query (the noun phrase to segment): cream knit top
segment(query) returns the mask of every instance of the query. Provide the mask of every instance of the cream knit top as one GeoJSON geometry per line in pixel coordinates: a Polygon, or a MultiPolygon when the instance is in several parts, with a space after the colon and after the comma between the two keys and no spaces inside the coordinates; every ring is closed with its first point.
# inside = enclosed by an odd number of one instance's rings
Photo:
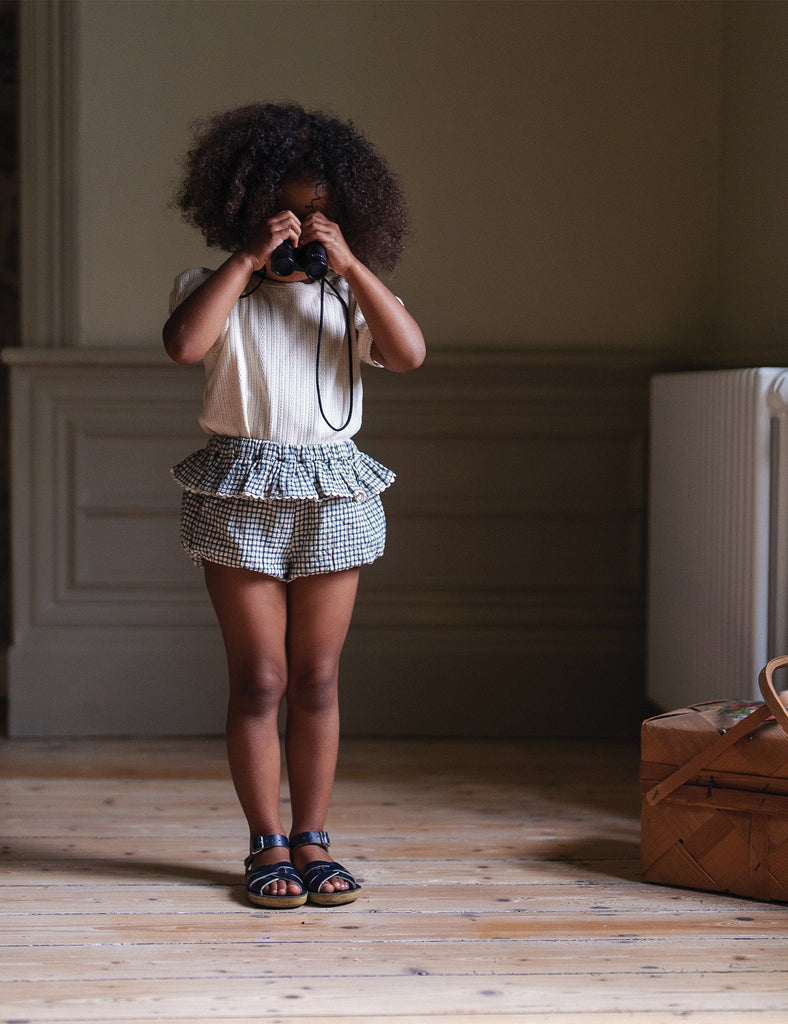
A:
{"type": "MultiPolygon", "coordinates": [[[[370,355],[372,340],[370,331],[345,280],[331,273],[327,276],[348,304],[352,339],[353,416],[347,426],[339,432],[332,430],[320,414],[316,381],[317,342],[320,313],[320,283],[286,283],[265,279],[254,292],[236,302],[218,338],[203,359],[207,380],[199,423],[207,434],[263,439],[285,444],[326,444],[352,438],[361,426],[362,404],[361,362],[377,365],[370,355]]],[[[325,416],[337,428],[347,419],[350,395],[345,311],[339,299],[326,284],[319,375],[320,395],[325,416]]],[[[170,312],[203,282],[212,272],[204,268],[187,270],[176,278],[170,300],[170,312]]]]}

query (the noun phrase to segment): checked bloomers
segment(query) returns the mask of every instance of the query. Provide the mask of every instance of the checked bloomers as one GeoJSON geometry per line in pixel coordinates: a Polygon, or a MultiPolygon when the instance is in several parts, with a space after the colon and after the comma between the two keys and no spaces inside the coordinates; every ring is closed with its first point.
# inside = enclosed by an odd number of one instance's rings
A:
{"type": "Polygon", "coordinates": [[[172,475],[184,490],[181,514],[181,542],[196,566],[208,562],[253,570],[286,581],[302,576],[344,570],[374,561],[384,552],[387,525],[379,494],[393,482],[395,474],[359,450],[352,440],[344,440],[336,444],[288,445],[257,439],[213,436],[207,445],[173,468],[172,475]]]}

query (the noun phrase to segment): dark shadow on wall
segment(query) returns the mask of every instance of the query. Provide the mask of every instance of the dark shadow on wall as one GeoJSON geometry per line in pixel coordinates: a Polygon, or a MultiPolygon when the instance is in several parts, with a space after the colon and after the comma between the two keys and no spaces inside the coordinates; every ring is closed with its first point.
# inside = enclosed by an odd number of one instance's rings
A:
{"type": "MultiPolygon", "coordinates": [[[[19,232],[18,143],[18,0],[0,0],[0,348],[17,345],[19,341],[19,232]]],[[[10,591],[8,397],[7,375],[4,369],[0,371],[0,422],[4,428],[0,432],[0,649],[6,648],[10,640],[10,591]]],[[[0,673],[0,733],[5,734],[7,696],[4,677],[0,673]]]]}

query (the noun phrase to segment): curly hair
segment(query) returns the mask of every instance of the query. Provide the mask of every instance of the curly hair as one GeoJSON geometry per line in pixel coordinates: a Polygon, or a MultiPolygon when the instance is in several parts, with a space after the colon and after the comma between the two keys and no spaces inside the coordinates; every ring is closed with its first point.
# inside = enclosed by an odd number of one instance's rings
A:
{"type": "Polygon", "coordinates": [[[408,227],[407,209],[399,182],[382,157],[353,125],[324,112],[308,112],[296,104],[258,103],[211,115],[192,125],[193,145],[186,156],[183,176],[172,203],[188,221],[202,233],[208,245],[231,253],[244,247],[262,223],[280,211],[280,191],[285,180],[312,181],[329,185],[330,211],[355,255],[372,269],[392,270],[401,256],[408,227]]]}

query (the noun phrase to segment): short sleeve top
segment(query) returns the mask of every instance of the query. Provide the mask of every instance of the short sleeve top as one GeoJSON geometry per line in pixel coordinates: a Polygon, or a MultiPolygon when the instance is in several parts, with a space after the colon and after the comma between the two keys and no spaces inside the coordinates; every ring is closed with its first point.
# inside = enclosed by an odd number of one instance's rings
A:
{"type": "MultiPolygon", "coordinates": [[[[264,278],[257,288],[253,283],[233,307],[217,339],[203,358],[206,380],[200,425],[207,434],[270,440],[284,444],[329,444],[353,437],[362,425],[362,401],[361,362],[377,365],[370,354],[373,336],[345,279],[329,272],[326,279],[339,293],[339,298],[327,282],[281,282],[264,278]],[[344,428],[350,409],[351,392],[353,397],[352,414],[344,428]]],[[[203,268],[185,271],[176,278],[170,300],[171,312],[212,273],[203,268]]]]}

